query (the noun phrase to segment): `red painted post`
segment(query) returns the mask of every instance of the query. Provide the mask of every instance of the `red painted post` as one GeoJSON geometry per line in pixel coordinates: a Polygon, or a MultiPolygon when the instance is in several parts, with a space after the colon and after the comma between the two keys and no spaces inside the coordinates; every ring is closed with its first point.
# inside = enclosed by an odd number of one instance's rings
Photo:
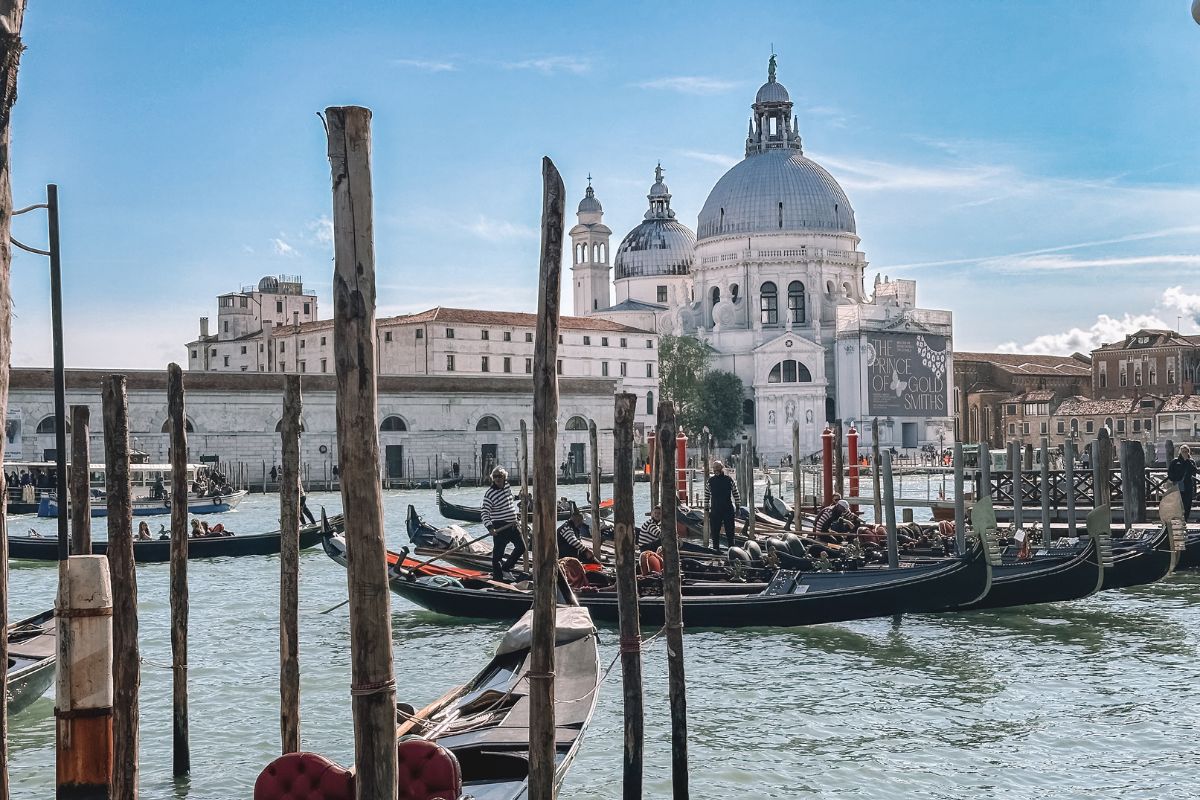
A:
{"type": "Polygon", "coordinates": [[[677,471],[676,478],[677,496],[680,502],[686,503],[691,502],[687,496],[687,448],[688,438],[681,428],[676,435],[676,467],[677,471]]]}
{"type": "MultiPolygon", "coordinates": [[[[858,445],[859,434],[852,424],[847,433],[847,441],[849,468],[849,494],[853,497],[859,497],[859,468],[858,445]]],[[[851,509],[856,515],[859,511],[859,507],[856,503],[851,509]]]]}
{"type": "Polygon", "coordinates": [[[822,433],[822,454],[823,500],[822,505],[827,506],[832,503],[833,489],[833,444],[834,434],[831,428],[827,426],[822,433]]]}

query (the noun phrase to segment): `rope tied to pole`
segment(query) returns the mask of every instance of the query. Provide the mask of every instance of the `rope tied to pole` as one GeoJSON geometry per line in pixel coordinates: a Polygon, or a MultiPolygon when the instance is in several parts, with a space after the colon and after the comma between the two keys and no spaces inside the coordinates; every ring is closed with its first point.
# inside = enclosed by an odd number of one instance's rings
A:
{"type": "Polygon", "coordinates": [[[396,688],[395,678],[390,678],[384,681],[361,684],[351,686],[351,696],[367,696],[392,690],[396,688]]]}
{"type": "Polygon", "coordinates": [[[634,653],[640,653],[642,649],[642,640],[640,634],[628,637],[620,637],[619,642],[619,651],[621,654],[634,653]]]}

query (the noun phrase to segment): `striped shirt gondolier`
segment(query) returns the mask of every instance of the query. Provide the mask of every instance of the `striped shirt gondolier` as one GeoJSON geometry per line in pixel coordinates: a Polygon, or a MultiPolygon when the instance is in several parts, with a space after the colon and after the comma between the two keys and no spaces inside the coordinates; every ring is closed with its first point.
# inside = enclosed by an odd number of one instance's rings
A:
{"type": "Polygon", "coordinates": [[[519,517],[518,507],[513,498],[512,492],[507,486],[499,487],[493,484],[488,489],[483,498],[481,510],[482,521],[489,530],[497,530],[508,527],[515,526],[519,517]]]}
{"type": "Polygon", "coordinates": [[[584,523],[580,532],[576,532],[569,519],[561,525],[557,530],[559,557],[567,557],[580,558],[584,550],[590,549],[581,538],[590,536],[590,526],[584,523]]]}
{"type": "Polygon", "coordinates": [[[705,484],[705,505],[711,509],[719,510],[737,509],[741,504],[740,495],[735,481],[723,473],[711,476],[705,484]],[[716,489],[716,503],[715,507],[713,503],[714,488],[716,489]]]}
{"type": "Polygon", "coordinates": [[[637,549],[640,551],[655,549],[659,546],[661,539],[661,524],[651,518],[646,520],[638,530],[636,541],[637,549]]]}

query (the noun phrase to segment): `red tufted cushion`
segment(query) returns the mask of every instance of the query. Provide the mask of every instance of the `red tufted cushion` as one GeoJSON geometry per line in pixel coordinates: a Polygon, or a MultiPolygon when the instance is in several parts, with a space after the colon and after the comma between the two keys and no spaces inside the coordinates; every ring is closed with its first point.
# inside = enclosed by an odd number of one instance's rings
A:
{"type": "Polygon", "coordinates": [[[256,780],[253,796],[254,800],[355,800],[354,773],[321,756],[311,753],[291,753],[279,757],[268,765],[256,780]]]}
{"type": "Polygon", "coordinates": [[[457,759],[452,752],[430,741],[419,739],[407,739],[398,743],[398,800],[459,800],[462,792],[462,780],[460,767],[457,759]]]}

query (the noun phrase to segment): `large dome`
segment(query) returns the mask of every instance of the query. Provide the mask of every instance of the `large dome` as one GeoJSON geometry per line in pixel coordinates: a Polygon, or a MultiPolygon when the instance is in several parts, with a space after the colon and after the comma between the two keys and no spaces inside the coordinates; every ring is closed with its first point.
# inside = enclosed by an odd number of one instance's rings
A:
{"type": "Polygon", "coordinates": [[[710,193],[699,215],[697,231],[699,240],[730,234],[738,235],[799,232],[855,233],[854,213],[846,195],[834,178],[821,166],[794,149],[777,149],[752,154],[730,169],[718,182],[710,193]]]}

